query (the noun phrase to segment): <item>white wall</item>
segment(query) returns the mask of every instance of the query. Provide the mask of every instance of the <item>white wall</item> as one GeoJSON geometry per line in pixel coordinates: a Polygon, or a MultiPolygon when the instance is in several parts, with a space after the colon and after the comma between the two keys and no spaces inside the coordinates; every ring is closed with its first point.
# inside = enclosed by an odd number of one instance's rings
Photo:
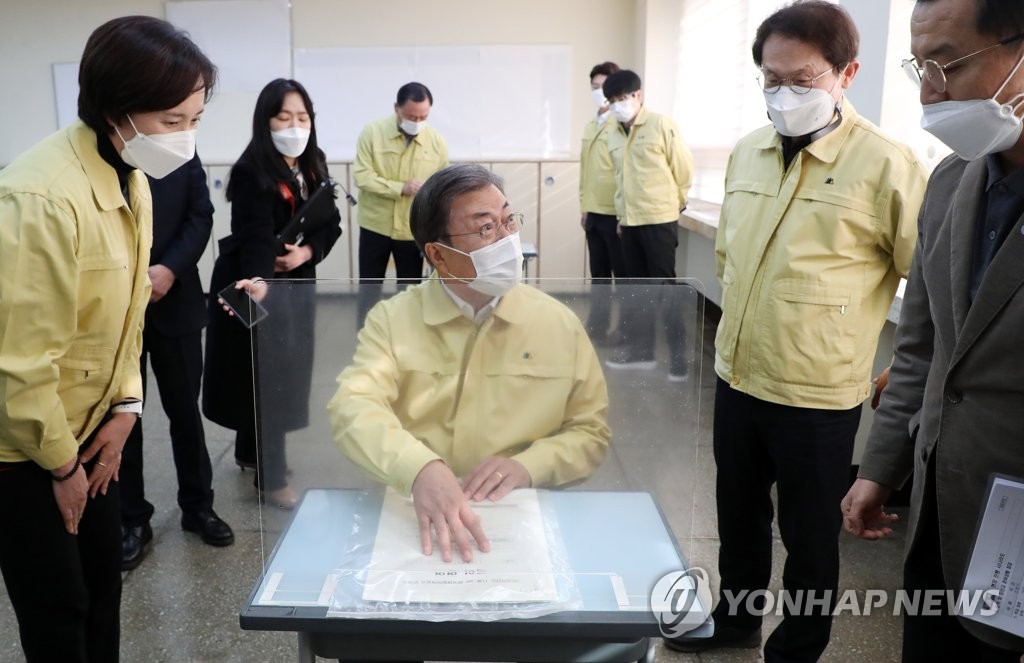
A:
{"type": "MultiPolygon", "coordinates": [[[[587,76],[592,65],[611,59],[626,67],[636,67],[637,0],[450,0],[414,3],[406,0],[377,0],[370,2],[327,0],[292,0],[292,47],[448,45],[511,44],[567,44],[572,48],[571,153],[578,156],[582,127],[593,111],[587,76]]],[[[52,77],[52,63],[78,61],[89,33],[106,19],[129,14],[143,14],[164,17],[164,2],[153,0],[35,0],[31,2],[4,2],[0,31],[0,79],[4,85],[6,103],[0,105],[0,164],[4,164],[58,127],[52,77]]],[[[517,89],[510,89],[500,98],[479,100],[481,104],[530,104],[532,99],[521,98],[517,89]]],[[[239,119],[248,125],[249,117],[239,119]]]]}

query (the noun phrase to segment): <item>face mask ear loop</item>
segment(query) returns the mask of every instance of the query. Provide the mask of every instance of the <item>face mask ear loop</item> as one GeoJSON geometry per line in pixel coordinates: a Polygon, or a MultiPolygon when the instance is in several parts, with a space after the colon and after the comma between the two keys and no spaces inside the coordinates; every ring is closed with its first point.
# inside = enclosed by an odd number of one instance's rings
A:
{"type": "Polygon", "coordinates": [[[1019,58],[1017,63],[1008,76],[997,90],[991,98],[995,101],[998,96],[1014,77],[1024,62],[1024,53],[1023,51],[1020,58],[1019,58]]]}
{"type": "MultiPolygon", "coordinates": [[[[449,271],[447,277],[455,280],[461,283],[468,285],[472,282],[472,279],[466,279],[456,276],[449,271]]],[[[436,242],[434,243],[442,247],[463,255],[471,258],[470,255],[453,247],[444,244],[440,242],[436,242]]]]}

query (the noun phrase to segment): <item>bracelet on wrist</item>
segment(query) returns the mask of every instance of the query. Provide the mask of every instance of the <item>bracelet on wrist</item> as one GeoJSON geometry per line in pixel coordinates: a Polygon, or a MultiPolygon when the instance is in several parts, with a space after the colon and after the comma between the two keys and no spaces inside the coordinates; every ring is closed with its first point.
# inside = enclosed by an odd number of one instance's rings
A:
{"type": "Polygon", "coordinates": [[[72,469],[66,474],[62,476],[55,476],[51,474],[52,480],[58,482],[64,482],[68,480],[76,474],[78,470],[81,466],[81,462],[80,458],[76,454],[75,463],[72,469]]]}

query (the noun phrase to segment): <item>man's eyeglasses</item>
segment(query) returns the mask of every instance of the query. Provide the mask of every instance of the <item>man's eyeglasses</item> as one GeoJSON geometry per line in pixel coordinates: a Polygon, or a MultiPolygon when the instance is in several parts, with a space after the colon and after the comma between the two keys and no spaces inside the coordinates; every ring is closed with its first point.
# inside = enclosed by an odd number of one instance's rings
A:
{"type": "Polygon", "coordinates": [[[975,56],[1005,45],[1024,39],[1024,32],[1006,38],[999,42],[956,59],[944,65],[940,65],[933,60],[929,59],[924,61],[921,66],[917,66],[915,58],[906,59],[902,61],[902,68],[913,83],[920,87],[923,79],[927,79],[929,83],[936,92],[942,93],[946,91],[946,71],[952,69],[975,56]]]}
{"type": "Polygon", "coordinates": [[[802,95],[810,92],[815,82],[830,72],[835,70],[830,68],[812,77],[794,77],[778,78],[770,74],[765,73],[763,70],[758,74],[757,79],[758,83],[766,94],[776,94],[784,85],[796,94],[802,95]]]}
{"type": "Polygon", "coordinates": [[[499,232],[499,227],[503,227],[510,235],[519,232],[525,223],[525,216],[521,213],[511,213],[504,221],[498,222],[490,222],[483,224],[477,231],[466,233],[447,234],[447,238],[476,235],[485,241],[490,242],[494,241],[499,232]]]}

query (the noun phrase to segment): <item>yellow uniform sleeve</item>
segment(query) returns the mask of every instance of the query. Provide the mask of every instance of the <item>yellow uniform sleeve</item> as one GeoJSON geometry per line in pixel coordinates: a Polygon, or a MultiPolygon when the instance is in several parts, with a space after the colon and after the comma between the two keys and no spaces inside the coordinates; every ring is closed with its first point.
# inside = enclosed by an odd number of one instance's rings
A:
{"type": "Polygon", "coordinates": [[[338,378],[339,388],[327,407],[334,438],[341,451],[352,461],[378,480],[390,485],[403,494],[409,495],[414,480],[424,465],[440,457],[403,428],[391,405],[398,397],[398,368],[391,346],[390,326],[384,307],[378,306],[371,310],[359,335],[354,361],[338,378]]]}
{"type": "Polygon", "coordinates": [[[685,144],[678,126],[672,121],[668,121],[663,129],[664,133],[663,139],[666,149],[666,157],[678,190],[679,210],[685,208],[688,202],[688,192],[692,184],[694,166],[691,153],[685,144]]]}
{"type": "Polygon", "coordinates": [[[917,244],[918,228],[917,224],[919,211],[924,197],[928,176],[923,166],[915,159],[905,165],[882,177],[888,186],[884,191],[883,209],[880,217],[882,225],[880,242],[892,255],[895,269],[902,278],[907,278],[917,244]]]}
{"type": "Polygon", "coordinates": [[[78,443],[69,427],[62,402],[58,395],[60,372],[56,362],[70,346],[77,323],[78,262],[76,225],[71,213],[38,194],[16,194],[0,198],[0,299],[0,433],[4,444],[17,449],[45,469],[53,469],[70,461],[77,453],[78,443]]]}
{"type": "Polygon", "coordinates": [[[396,200],[400,198],[405,183],[388,179],[374,169],[375,141],[376,137],[373,125],[368,125],[361,133],[358,139],[355,159],[353,165],[353,178],[360,190],[370,192],[396,200]]]}

